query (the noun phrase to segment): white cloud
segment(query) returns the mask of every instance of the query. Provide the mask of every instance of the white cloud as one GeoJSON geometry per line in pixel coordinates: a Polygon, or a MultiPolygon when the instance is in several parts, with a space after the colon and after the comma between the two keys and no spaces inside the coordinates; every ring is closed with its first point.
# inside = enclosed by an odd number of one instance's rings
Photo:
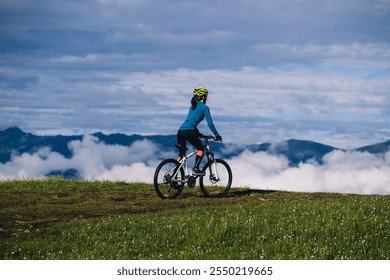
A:
{"type": "Polygon", "coordinates": [[[378,43],[380,44],[369,43],[365,44],[359,43],[354,43],[350,44],[296,44],[258,44],[252,47],[253,50],[261,55],[276,57],[276,56],[280,56],[288,62],[289,59],[291,63],[307,63],[328,64],[353,67],[388,67],[388,62],[390,59],[390,45],[378,43]]]}
{"type": "Polygon", "coordinates": [[[53,61],[56,61],[62,63],[83,63],[94,62],[98,60],[99,59],[98,55],[92,54],[88,54],[82,57],[76,56],[64,56],[53,61]]]}
{"type": "Polygon", "coordinates": [[[325,155],[323,165],[314,162],[308,163],[302,163],[295,167],[289,167],[286,163],[286,159],[282,157],[268,154],[262,152],[252,153],[248,151],[229,161],[234,173],[234,185],[239,186],[246,186],[257,189],[285,190],[290,191],[315,192],[333,192],[348,193],[371,194],[390,194],[390,152],[385,155],[374,155],[366,153],[335,151],[325,155]]]}
{"type": "Polygon", "coordinates": [[[171,155],[162,153],[158,149],[152,142],[146,140],[134,142],[130,147],[118,145],[106,145],[93,136],[85,136],[82,141],[72,141],[68,144],[73,156],[66,158],[59,153],[53,152],[48,148],[43,148],[35,153],[31,154],[14,155],[10,161],[0,165],[0,178],[34,178],[46,176],[50,171],[76,169],[82,178],[87,179],[122,180],[151,182],[153,177],[149,174],[153,174],[156,163],[161,157],[171,155]]]}
{"type": "Polygon", "coordinates": [[[100,174],[94,179],[101,180],[118,181],[143,182],[152,183],[155,170],[155,168],[147,165],[141,162],[137,162],[130,165],[114,165],[111,169],[104,172],[100,174]]]}

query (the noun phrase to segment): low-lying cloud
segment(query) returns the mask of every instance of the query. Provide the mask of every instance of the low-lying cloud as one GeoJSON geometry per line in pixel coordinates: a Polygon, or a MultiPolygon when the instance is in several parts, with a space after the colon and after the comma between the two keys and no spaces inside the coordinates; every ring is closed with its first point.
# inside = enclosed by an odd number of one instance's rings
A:
{"type": "Polygon", "coordinates": [[[286,158],[282,156],[271,155],[264,152],[260,152],[254,153],[246,151],[237,157],[229,161],[236,177],[235,181],[235,185],[246,186],[257,189],[265,189],[295,191],[314,192],[333,192],[348,193],[371,194],[390,194],[390,151],[384,155],[375,155],[367,153],[357,152],[348,152],[337,150],[324,155],[322,165],[314,161],[300,164],[296,167],[290,167],[286,158]]]}
{"type": "MultiPolygon", "coordinates": [[[[285,190],[290,191],[355,193],[362,194],[390,194],[390,152],[378,155],[353,151],[343,151],[337,150],[325,155],[321,164],[315,161],[300,164],[295,167],[291,167],[287,158],[283,156],[270,154],[263,152],[251,152],[246,150],[236,157],[228,160],[233,172],[233,187],[248,187],[254,189],[285,190]]],[[[107,145],[92,136],[86,136],[81,140],[69,142],[69,147],[73,155],[69,159],[47,147],[31,154],[14,155],[10,161],[0,165],[0,179],[29,178],[42,178],[54,170],[65,170],[72,169],[77,170],[80,177],[89,180],[104,180],[152,183],[155,169],[157,165],[163,158],[176,156],[176,151],[165,152],[152,142],[147,140],[135,142],[130,146],[112,145],[107,145]]]]}
{"type": "Polygon", "coordinates": [[[84,179],[93,180],[113,180],[140,181],[151,182],[150,178],[153,178],[154,169],[156,164],[162,156],[170,156],[159,151],[157,146],[150,141],[146,140],[134,142],[131,146],[111,145],[107,145],[99,141],[96,137],[90,136],[86,136],[80,141],[71,141],[68,146],[72,153],[72,157],[67,158],[60,154],[52,151],[47,147],[40,149],[35,153],[31,154],[14,155],[10,161],[0,165],[0,178],[39,178],[45,176],[54,170],[60,170],[64,171],[70,169],[77,170],[80,177],[84,179]]]}

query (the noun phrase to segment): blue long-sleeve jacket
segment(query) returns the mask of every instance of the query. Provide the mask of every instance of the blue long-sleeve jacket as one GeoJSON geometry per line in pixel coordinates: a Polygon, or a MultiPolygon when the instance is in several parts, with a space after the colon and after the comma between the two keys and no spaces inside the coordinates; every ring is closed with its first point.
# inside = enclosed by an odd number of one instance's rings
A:
{"type": "Polygon", "coordinates": [[[201,102],[199,102],[194,110],[190,107],[188,115],[186,119],[179,129],[180,130],[197,130],[197,125],[205,118],[210,129],[216,137],[220,136],[214,125],[211,117],[210,110],[208,106],[201,102]]]}

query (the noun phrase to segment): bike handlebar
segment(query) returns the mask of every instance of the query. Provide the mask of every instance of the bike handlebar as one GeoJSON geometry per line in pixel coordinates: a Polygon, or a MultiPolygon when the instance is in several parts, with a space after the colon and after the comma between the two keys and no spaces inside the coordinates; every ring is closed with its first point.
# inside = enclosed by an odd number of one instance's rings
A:
{"type": "Polygon", "coordinates": [[[211,135],[207,135],[209,136],[203,136],[202,138],[207,141],[208,140],[210,140],[222,142],[222,140],[217,140],[217,138],[211,135]]]}

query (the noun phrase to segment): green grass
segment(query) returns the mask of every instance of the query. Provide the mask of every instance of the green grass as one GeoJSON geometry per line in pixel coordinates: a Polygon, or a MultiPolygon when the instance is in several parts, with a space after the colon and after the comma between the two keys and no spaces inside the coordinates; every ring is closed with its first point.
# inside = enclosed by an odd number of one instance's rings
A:
{"type": "Polygon", "coordinates": [[[0,259],[7,259],[355,259],[390,259],[390,196],[323,193],[302,193],[275,191],[259,191],[237,188],[230,191],[228,197],[220,199],[203,198],[198,187],[184,190],[181,196],[175,200],[162,200],[157,197],[152,185],[120,182],[77,181],[52,178],[41,180],[20,180],[0,181],[0,259]]]}

